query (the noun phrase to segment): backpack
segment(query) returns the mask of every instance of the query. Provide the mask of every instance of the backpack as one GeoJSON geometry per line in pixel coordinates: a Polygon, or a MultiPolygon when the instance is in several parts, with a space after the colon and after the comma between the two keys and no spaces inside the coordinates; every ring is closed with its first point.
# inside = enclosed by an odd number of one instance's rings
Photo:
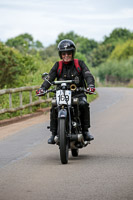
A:
{"type": "MultiPolygon", "coordinates": [[[[74,64],[76,68],[76,69],[78,72],[79,74],[81,72],[81,68],[79,64],[78,59],[74,59],[74,64]]],[[[59,65],[57,71],[58,76],[60,77],[62,71],[63,61],[61,61],[63,60],[59,61],[59,65]]]]}

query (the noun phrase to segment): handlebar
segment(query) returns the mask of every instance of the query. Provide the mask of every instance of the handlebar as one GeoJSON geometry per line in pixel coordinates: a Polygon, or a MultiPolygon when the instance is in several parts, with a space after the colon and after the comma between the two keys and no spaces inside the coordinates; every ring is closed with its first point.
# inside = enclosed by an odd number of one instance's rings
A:
{"type": "MultiPolygon", "coordinates": [[[[76,91],[77,92],[85,92],[87,94],[95,94],[96,96],[96,93],[92,92],[88,92],[85,88],[81,87],[77,88],[76,88],[74,92],[76,91]]],[[[51,92],[56,93],[56,89],[49,89],[51,90],[47,90],[43,93],[35,95],[37,96],[44,96],[46,94],[51,92]]],[[[59,84],[61,83],[57,83],[57,85],[59,84]]],[[[58,80],[57,82],[59,82],[58,80]]],[[[61,80],[60,82],[62,82],[61,80]]],[[[56,81],[55,80],[55,82],[56,82],[56,81]]],[[[64,84],[64,81],[63,82],[64,84]]],[[[68,82],[67,81],[67,83],[68,83],[68,82]]]]}
{"type": "Polygon", "coordinates": [[[56,91],[56,89],[49,89],[51,90],[47,90],[43,93],[35,95],[38,96],[43,96],[48,93],[51,92],[55,93],[56,91]]]}

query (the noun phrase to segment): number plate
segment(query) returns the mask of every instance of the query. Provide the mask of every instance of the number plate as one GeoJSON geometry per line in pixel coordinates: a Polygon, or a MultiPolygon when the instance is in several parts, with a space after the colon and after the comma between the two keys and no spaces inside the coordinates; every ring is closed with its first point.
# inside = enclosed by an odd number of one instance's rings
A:
{"type": "Polygon", "coordinates": [[[64,90],[66,91],[62,90],[58,90],[56,93],[57,104],[60,105],[64,104],[67,105],[71,105],[71,91],[69,90],[64,90]]]}

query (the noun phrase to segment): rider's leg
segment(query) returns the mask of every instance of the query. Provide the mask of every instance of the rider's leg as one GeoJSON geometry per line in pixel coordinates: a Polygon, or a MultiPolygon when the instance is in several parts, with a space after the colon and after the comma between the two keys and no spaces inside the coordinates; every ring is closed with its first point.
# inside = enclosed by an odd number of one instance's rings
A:
{"type": "Polygon", "coordinates": [[[52,132],[52,136],[48,139],[48,144],[55,144],[54,138],[57,134],[57,114],[55,108],[56,107],[52,107],[50,111],[50,131],[52,132]]]}
{"type": "Polygon", "coordinates": [[[80,113],[81,113],[80,115],[82,130],[84,138],[86,141],[94,140],[94,137],[89,133],[90,123],[90,110],[89,105],[86,98],[84,97],[80,97],[79,100],[79,105],[80,113]]]}

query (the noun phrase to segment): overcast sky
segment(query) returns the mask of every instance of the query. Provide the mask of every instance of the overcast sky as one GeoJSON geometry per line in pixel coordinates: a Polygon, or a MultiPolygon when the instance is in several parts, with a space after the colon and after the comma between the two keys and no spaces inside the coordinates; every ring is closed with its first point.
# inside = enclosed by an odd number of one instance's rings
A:
{"type": "Polygon", "coordinates": [[[105,35],[107,36],[111,33],[114,28],[126,28],[133,32],[133,0],[0,0],[0,40],[4,42],[8,39],[16,36],[20,34],[27,33],[31,34],[35,40],[41,41],[45,47],[51,44],[54,44],[58,36],[61,32],[66,33],[73,30],[77,34],[88,38],[89,39],[94,39],[97,41],[102,41],[105,35]]]}

